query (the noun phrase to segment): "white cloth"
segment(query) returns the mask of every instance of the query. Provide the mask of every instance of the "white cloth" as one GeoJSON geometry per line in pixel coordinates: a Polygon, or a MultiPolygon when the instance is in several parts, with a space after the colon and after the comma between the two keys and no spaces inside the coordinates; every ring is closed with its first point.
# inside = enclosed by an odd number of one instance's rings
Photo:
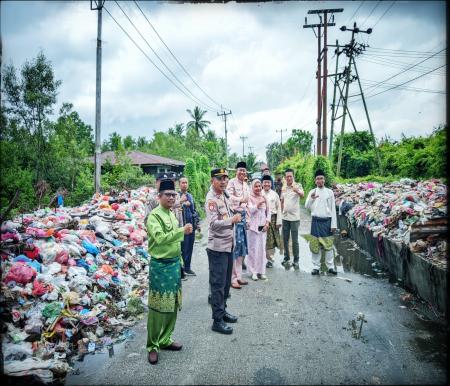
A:
{"type": "MultiPolygon", "coordinates": [[[[329,269],[334,268],[334,252],[332,248],[331,250],[325,251],[325,262],[328,270],[329,269]]],[[[312,260],[313,268],[319,270],[320,270],[320,264],[321,256],[320,252],[318,253],[312,253],[312,260]]]]}
{"type": "Polygon", "coordinates": [[[262,193],[265,197],[269,205],[270,212],[271,216],[272,214],[276,214],[277,215],[277,219],[276,224],[281,226],[282,222],[282,218],[281,205],[280,199],[278,195],[274,190],[270,189],[267,193],[264,189],[262,193]]]}
{"type": "Polygon", "coordinates": [[[331,217],[331,228],[337,228],[337,222],[335,200],[334,192],[330,189],[324,187],[322,188],[317,188],[313,189],[309,192],[305,203],[305,207],[311,211],[311,216],[320,217],[331,217]],[[315,199],[312,199],[311,196],[314,193],[319,196],[315,199]]]}
{"type": "Polygon", "coordinates": [[[300,221],[300,205],[299,201],[300,197],[293,189],[294,185],[302,190],[303,190],[300,184],[293,183],[292,186],[287,186],[283,187],[281,195],[281,201],[283,201],[282,219],[289,221],[300,221]]]}

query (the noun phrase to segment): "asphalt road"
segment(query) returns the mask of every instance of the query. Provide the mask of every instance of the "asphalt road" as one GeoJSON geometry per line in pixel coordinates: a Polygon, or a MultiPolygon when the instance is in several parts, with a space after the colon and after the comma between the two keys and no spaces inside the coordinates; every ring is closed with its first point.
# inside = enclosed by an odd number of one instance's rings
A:
{"type": "MultiPolygon", "coordinates": [[[[404,290],[383,279],[377,279],[357,273],[344,272],[342,265],[338,265],[338,276],[312,276],[309,248],[300,237],[300,271],[286,271],[281,265],[281,256],[277,253],[275,267],[267,270],[268,281],[251,282],[240,290],[232,290],[232,296],[228,302],[228,310],[239,317],[232,335],[221,335],[211,330],[211,311],[207,302],[208,288],[208,267],[204,236],[195,246],[192,266],[198,275],[183,282],[183,309],[179,314],[173,338],[185,345],[180,352],[162,351],[157,365],[149,365],[145,351],[146,335],[145,319],[134,328],[135,338],[114,347],[114,356],[103,353],[86,356],[83,362],[75,362],[75,373],[66,378],[66,385],[82,385],[207,384],[419,384],[447,384],[445,329],[433,322],[420,320],[412,310],[405,308],[400,298],[404,290]],[[364,313],[367,323],[363,324],[361,339],[353,338],[349,321],[356,318],[358,312],[364,313]]],[[[304,211],[300,233],[308,233],[310,224],[304,211]]]]}

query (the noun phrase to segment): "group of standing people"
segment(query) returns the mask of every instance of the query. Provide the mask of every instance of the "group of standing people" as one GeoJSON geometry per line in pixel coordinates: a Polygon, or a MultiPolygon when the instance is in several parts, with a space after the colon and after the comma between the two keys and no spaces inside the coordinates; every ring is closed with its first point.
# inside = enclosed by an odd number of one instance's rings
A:
{"type": "MultiPolygon", "coordinates": [[[[213,321],[212,330],[224,334],[232,334],[233,328],[228,324],[237,322],[238,318],[227,311],[227,300],[230,296],[230,288],[240,289],[249,283],[243,276],[243,268],[252,280],[267,281],[266,268],[273,268],[275,247],[285,254],[282,265],[287,269],[291,267],[289,242],[291,238],[294,269],[299,269],[299,255],[298,232],[300,220],[300,198],[304,196],[302,185],[294,182],[294,172],[291,168],[285,171],[286,184],[281,187],[271,178],[269,169],[264,169],[261,179],[255,179],[248,185],[245,161],[236,164],[236,176],[230,180],[226,168],[211,169],[211,185],[206,197],[205,205],[208,227],[207,251],[209,268],[210,301],[213,321]],[[281,241],[280,228],[283,236],[281,241]]],[[[195,275],[190,266],[195,235],[195,228],[199,227],[195,203],[188,191],[188,181],[184,177],[180,179],[180,192],[175,191],[175,176],[166,176],[157,182],[158,197],[149,201],[146,221],[150,257],[148,335],[147,343],[148,359],[151,364],[157,363],[159,349],[181,350],[182,345],[172,340],[171,336],[175,326],[177,312],[181,307],[181,280],[184,275],[195,275]]],[[[333,191],[324,187],[324,173],[319,170],[316,174],[316,189],[310,191],[305,205],[312,211],[311,234],[304,236],[309,243],[314,267],[312,275],[319,274],[321,249],[325,249],[326,262],[329,274],[336,274],[333,258],[333,231],[336,226],[336,215],[333,191]]]]}

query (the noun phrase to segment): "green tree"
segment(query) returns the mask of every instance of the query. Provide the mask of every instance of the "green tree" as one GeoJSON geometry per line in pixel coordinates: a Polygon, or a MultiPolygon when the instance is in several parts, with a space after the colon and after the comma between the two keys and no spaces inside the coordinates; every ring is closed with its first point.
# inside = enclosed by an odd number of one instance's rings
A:
{"type": "Polygon", "coordinates": [[[289,138],[286,143],[286,148],[290,157],[295,154],[299,152],[303,154],[310,154],[313,140],[313,136],[310,132],[303,130],[294,129],[291,136],[289,138]]]}
{"type": "Polygon", "coordinates": [[[211,123],[211,122],[203,119],[205,114],[207,113],[207,111],[201,109],[197,106],[196,105],[193,112],[189,109],[186,110],[189,114],[192,120],[187,123],[186,126],[187,129],[192,128],[194,129],[197,135],[204,134],[205,134],[205,130],[211,123]]]}
{"type": "Polygon", "coordinates": [[[47,117],[53,113],[53,107],[56,102],[57,91],[62,81],[55,79],[52,66],[41,50],[34,60],[25,62],[20,71],[20,77],[17,76],[16,68],[11,64],[6,66],[3,72],[2,93],[4,97],[4,110],[13,126],[24,133],[27,141],[32,145],[28,147],[27,157],[34,168],[34,180],[40,180],[48,167],[48,152],[46,139],[48,135],[47,117]]]}

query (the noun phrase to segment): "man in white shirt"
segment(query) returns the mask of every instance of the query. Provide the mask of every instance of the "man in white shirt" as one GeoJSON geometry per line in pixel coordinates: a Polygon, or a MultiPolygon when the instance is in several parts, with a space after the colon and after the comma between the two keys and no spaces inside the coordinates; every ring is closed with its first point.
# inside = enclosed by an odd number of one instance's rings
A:
{"type": "Polygon", "coordinates": [[[263,175],[262,179],[263,189],[263,195],[266,199],[269,205],[271,216],[271,221],[267,233],[266,248],[267,268],[272,268],[274,260],[273,258],[275,247],[279,248],[281,251],[281,242],[280,237],[279,230],[282,224],[281,203],[278,195],[275,191],[271,189],[272,181],[269,175],[263,175]]]}
{"type": "Polygon", "coordinates": [[[325,250],[325,260],[328,270],[328,274],[337,275],[337,272],[334,267],[333,234],[336,229],[337,225],[336,211],[334,194],[332,190],[325,187],[325,178],[323,170],[316,170],[315,177],[316,188],[310,191],[306,200],[305,207],[311,211],[312,218],[311,227],[311,234],[303,237],[308,241],[312,256],[312,260],[313,266],[312,275],[320,275],[320,267],[321,249],[325,250]]]}
{"type": "Polygon", "coordinates": [[[290,268],[289,241],[290,235],[292,238],[292,246],[294,258],[294,263],[293,265],[295,270],[299,270],[299,252],[298,231],[300,220],[300,206],[299,199],[305,195],[301,184],[294,183],[294,173],[293,169],[286,169],[285,174],[286,186],[282,187],[281,198],[283,239],[284,251],[284,259],[282,264],[287,270],[290,268]]]}

